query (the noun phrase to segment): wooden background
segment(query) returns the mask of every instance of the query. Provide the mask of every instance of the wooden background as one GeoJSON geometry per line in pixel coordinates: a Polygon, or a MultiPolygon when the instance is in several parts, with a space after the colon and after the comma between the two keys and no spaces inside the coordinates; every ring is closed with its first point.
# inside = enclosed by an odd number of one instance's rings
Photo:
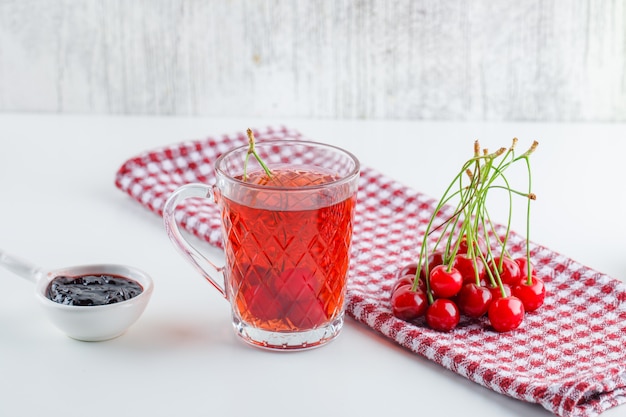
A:
{"type": "Polygon", "coordinates": [[[626,121],[626,0],[415,0],[330,0],[326,1],[268,0],[0,0],[0,111],[29,111],[82,113],[276,117],[460,120],[626,121]]]}

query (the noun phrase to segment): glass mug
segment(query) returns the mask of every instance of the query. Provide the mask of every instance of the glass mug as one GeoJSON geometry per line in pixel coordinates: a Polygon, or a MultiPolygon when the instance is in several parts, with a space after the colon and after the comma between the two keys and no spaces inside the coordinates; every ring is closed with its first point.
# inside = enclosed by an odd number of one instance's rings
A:
{"type": "Polygon", "coordinates": [[[223,154],[215,163],[216,185],[194,183],[181,186],[167,199],[163,212],[167,234],[177,248],[222,294],[230,302],[234,331],[245,341],[257,347],[281,350],[306,349],[322,345],[338,335],[343,325],[345,295],[360,163],[351,153],[336,147],[313,142],[279,140],[256,143],[255,149],[270,170],[269,178],[251,154],[247,163],[247,179],[243,175],[248,146],[237,148],[223,154]],[[217,266],[203,255],[182,235],[175,219],[176,206],[190,196],[210,199],[220,207],[225,259],[225,266],[217,266]]]}

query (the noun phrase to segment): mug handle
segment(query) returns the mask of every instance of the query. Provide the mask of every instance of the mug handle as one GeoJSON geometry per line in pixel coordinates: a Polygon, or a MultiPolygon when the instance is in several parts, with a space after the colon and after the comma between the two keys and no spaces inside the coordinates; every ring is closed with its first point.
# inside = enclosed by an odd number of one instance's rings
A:
{"type": "Polygon", "coordinates": [[[205,184],[197,183],[192,183],[181,186],[170,195],[165,204],[163,210],[163,216],[165,227],[167,234],[174,245],[178,250],[222,295],[226,298],[226,293],[224,283],[224,267],[217,266],[198,251],[182,234],[175,217],[176,209],[179,204],[185,199],[195,197],[206,198],[214,201],[214,195],[212,187],[205,184]]]}

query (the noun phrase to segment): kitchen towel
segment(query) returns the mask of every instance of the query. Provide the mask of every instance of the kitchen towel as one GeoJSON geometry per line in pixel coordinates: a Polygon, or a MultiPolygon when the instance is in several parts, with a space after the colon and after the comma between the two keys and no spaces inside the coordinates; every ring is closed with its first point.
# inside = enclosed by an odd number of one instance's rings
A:
{"type": "MultiPolygon", "coordinates": [[[[463,319],[456,329],[447,333],[434,331],[419,323],[413,324],[397,319],[392,314],[389,299],[397,270],[403,265],[416,261],[426,226],[437,204],[436,200],[401,184],[369,167],[362,167],[355,220],[346,309],[349,315],[399,344],[487,388],[520,400],[536,403],[561,417],[594,416],[611,407],[626,402],[626,286],[620,281],[593,270],[534,242],[529,243],[536,274],[546,282],[547,295],[544,305],[535,312],[528,313],[521,327],[509,333],[498,333],[490,329],[485,319],[473,320],[463,319]]],[[[161,215],[165,199],[179,186],[192,182],[212,183],[215,179],[213,168],[216,158],[229,149],[247,144],[247,135],[243,132],[185,142],[145,152],[126,161],[116,173],[115,185],[154,213],[161,215]]],[[[189,198],[179,210],[181,226],[191,233],[215,246],[222,247],[220,217],[217,205],[189,198]]],[[[285,127],[254,129],[257,142],[275,139],[308,140],[296,131],[285,127]]],[[[525,255],[525,237],[513,232],[510,237],[510,252],[514,257],[525,255]]],[[[437,214],[441,221],[453,213],[447,208],[437,214]]]]}

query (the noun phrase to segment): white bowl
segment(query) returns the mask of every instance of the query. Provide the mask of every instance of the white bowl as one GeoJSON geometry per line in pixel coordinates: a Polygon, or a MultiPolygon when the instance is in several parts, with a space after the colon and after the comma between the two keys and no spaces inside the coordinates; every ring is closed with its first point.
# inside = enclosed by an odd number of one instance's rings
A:
{"type": "Polygon", "coordinates": [[[36,296],[47,315],[54,325],[70,337],[82,341],[104,341],[120,336],[141,316],[153,292],[153,282],[149,275],[137,269],[123,265],[101,264],[99,265],[88,265],[71,267],[48,272],[37,281],[36,288],[36,296]],[[143,291],[138,295],[130,299],[120,302],[106,305],[92,306],[80,306],[66,305],[55,302],[46,297],[46,291],[51,281],[58,276],[100,275],[98,274],[107,274],[123,276],[136,281],[143,287],[143,291]]]}

